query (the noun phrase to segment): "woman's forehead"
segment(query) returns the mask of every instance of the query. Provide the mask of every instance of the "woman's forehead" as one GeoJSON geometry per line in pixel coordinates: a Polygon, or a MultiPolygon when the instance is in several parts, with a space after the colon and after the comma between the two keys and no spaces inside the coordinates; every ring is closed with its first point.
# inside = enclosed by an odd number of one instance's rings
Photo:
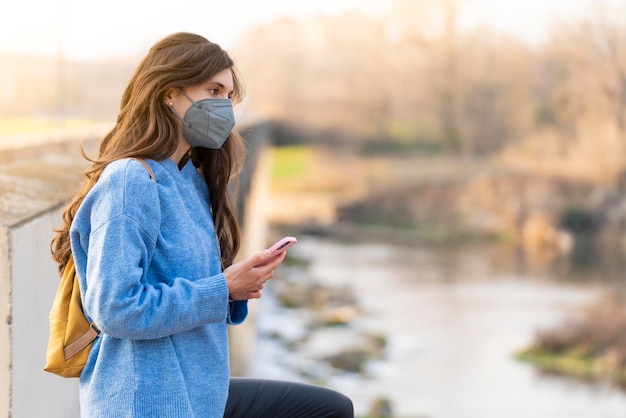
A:
{"type": "Polygon", "coordinates": [[[216,83],[227,88],[232,89],[234,84],[232,72],[228,67],[208,79],[205,83],[216,83]]]}

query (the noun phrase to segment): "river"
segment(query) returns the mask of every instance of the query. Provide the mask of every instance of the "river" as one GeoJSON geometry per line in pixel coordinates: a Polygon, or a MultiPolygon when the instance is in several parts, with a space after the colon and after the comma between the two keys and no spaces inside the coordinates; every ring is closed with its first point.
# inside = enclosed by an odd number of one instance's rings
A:
{"type": "Polygon", "coordinates": [[[373,401],[380,397],[388,398],[395,418],[626,418],[626,392],[605,383],[591,383],[539,372],[531,365],[517,361],[513,353],[529,345],[538,330],[557,325],[586,305],[598,299],[611,285],[605,281],[576,279],[520,268],[519,258],[509,251],[501,252],[480,248],[446,251],[381,243],[348,244],[314,237],[301,237],[299,244],[290,250],[290,256],[307,259],[310,264],[305,268],[280,267],[276,279],[289,275],[291,280],[314,280],[329,286],[349,286],[355,294],[363,313],[347,328],[322,329],[309,334],[305,329],[307,312],[280,307],[270,284],[258,304],[259,337],[252,376],[308,381],[319,381],[348,395],[354,400],[356,416],[365,416],[373,401]],[[355,328],[384,334],[388,340],[384,358],[368,362],[366,374],[338,372],[316,360],[323,351],[354,332],[355,328]],[[300,341],[297,349],[288,349],[284,341],[300,341]]]}

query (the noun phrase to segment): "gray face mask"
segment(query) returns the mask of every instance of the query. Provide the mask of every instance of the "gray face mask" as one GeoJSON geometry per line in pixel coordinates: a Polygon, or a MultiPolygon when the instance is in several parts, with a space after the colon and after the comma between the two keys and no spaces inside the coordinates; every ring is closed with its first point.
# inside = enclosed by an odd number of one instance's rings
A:
{"type": "MultiPolygon", "coordinates": [[[[215,149],[220,149],[235,125],[235,119],[231,99],[206,99],[195,102],[191,99],[183,92],[186,98],[193,103],[186,112],[183,119],[181,119],[183,127],[183,136],[188,143],[193,147],[201,147],[215,149]]],[[[179,119],[181,118],[174,112],[179,119]]]]}

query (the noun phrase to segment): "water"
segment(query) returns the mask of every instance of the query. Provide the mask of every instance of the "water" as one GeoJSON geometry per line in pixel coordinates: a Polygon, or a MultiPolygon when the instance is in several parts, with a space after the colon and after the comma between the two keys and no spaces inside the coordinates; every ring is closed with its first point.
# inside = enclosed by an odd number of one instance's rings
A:
{"type": "Polygon", "coordinates": [[[268,335],[276,334],[293,341],[307,337],[303,326],[307,313],[278,307],[269,285],[263,300],[258,303],[260,336],[253,375],[304,381],[301,370],[314,370],[317,378],[323,377],[325,384],[341,391],[353,399],[357,415],[364,416],[374,399],[383,396],[391,401],[395,417],[408,418],[619,418],[626,418],[626,392],[604,383],[588,383],[565,377],[543,374],[530,365],[514,360],[514,353],[530,344],[536,331],[556,325],[586,305],[598,299],[609,286],[606,282],[575,280],[536,273],[521,273],[515,255],[480,249],[446,252],[381,244],[343,244],[327,240],[304,237],[289,254],[309,259],[311,263],[305,274],[283,267],[281,274],[296,275],[296,280],[314,280],[333,286],[349,286],[354,289],[363,313],[352,327],[386,334],[388,343],[384,359],[370,362],[365,376],[352,373],[340,373],[316,361],[316,353],[332,347],[349,329],[321,330],[318,335],[331,335],[325,340],[326,348],[314,334],[294,351],[289,351],[268,335]]]}

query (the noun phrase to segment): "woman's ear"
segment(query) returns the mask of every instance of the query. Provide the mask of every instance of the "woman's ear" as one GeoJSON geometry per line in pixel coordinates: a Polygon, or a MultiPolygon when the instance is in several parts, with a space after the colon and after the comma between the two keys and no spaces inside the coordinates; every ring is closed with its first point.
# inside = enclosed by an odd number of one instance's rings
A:
{"type": "Polygon", "coordinates": [[[172,107],[174,98],[177,92],[177,90],[173,88],[169,88],[165,93],[163,96],[163,100],[167,106],[172,107]]]}

